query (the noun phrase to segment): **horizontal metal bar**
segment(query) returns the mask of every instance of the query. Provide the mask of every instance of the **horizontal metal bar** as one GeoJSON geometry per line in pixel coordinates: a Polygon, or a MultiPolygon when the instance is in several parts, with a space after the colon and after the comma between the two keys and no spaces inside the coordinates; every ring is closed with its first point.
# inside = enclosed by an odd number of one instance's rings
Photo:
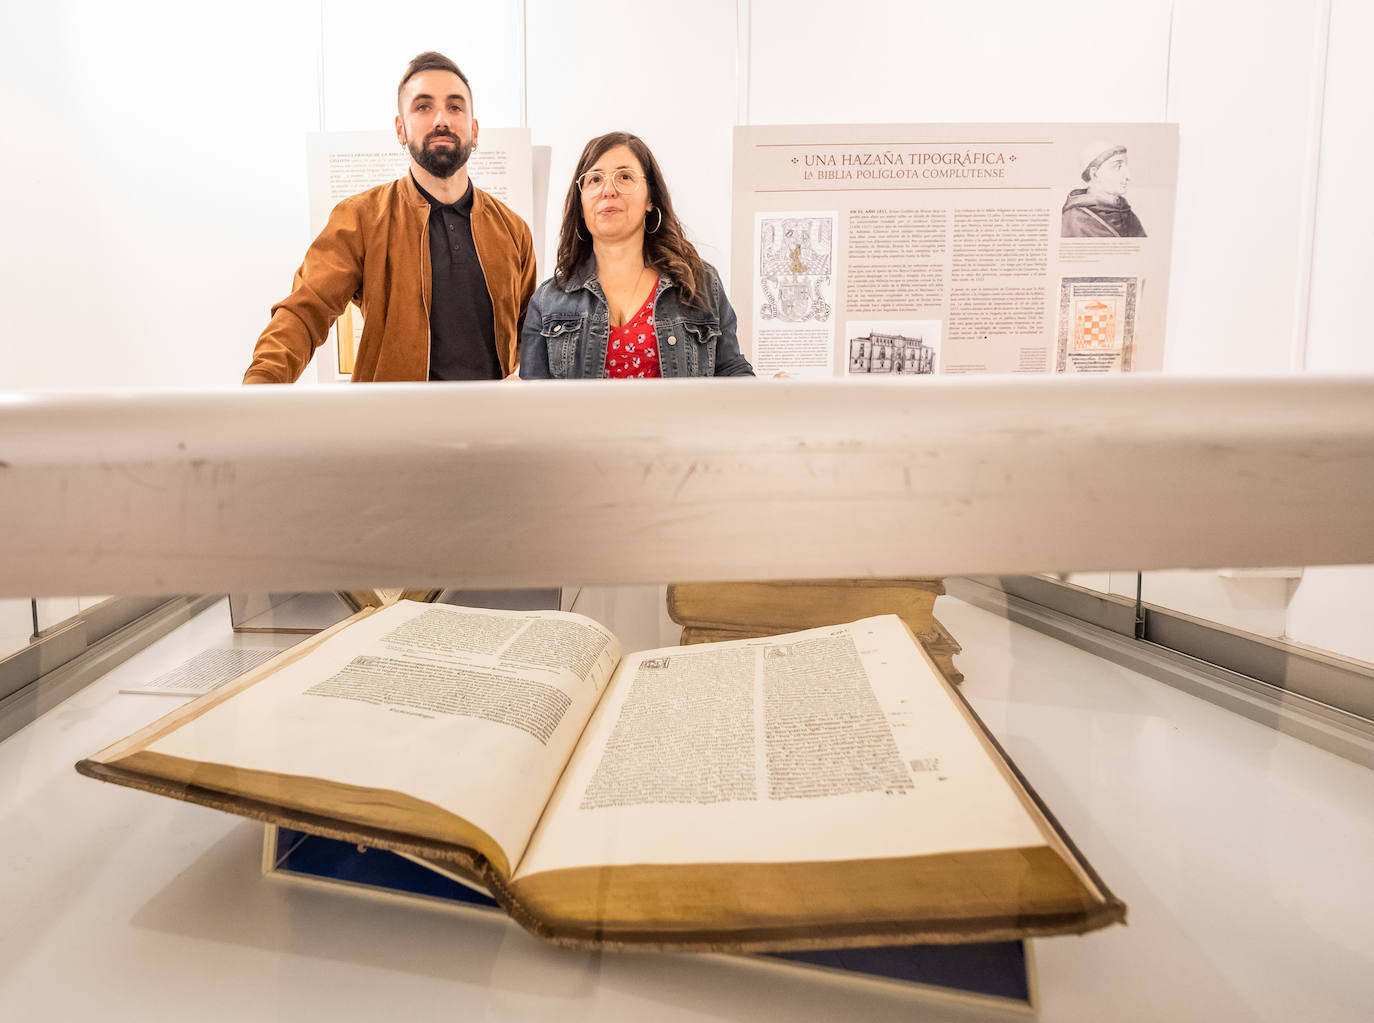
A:
{"type": "Polygon", "coordinates": [[[1136,609],[1134,601],[1118,595],[1096,591],[1074,584],[1041,576],[979,576],[972,580],[981,584],[994,587],[1028,602],[1045,606],[1090,625],[1132,638],[1135,633],[1136,609]]]}
{"type": "Polygon", "coordinates": [[[1270,639],[1168,609],[1146,604],[1145,640],[1263,682],[1274,688],[1341,709],[1374,721],[1374,667],[1359,661],[1285,641],[1270,639]]]}
{"type": "Polygon", "coordinates": [[[0,596],[335,589],[375,586],[518,587],[756,578],[944,575],[990,573],[1374,562],[1374,377],[1221,380],[1143,376],[1108,378],[948,378],[925,381],[671,380],[645,386],[609,381],[250,388],[200,393],[0,397],[0,596]]]}

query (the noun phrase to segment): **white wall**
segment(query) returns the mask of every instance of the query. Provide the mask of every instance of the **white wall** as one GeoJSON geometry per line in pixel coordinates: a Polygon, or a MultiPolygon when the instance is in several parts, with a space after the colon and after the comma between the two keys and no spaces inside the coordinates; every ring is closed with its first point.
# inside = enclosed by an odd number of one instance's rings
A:
{"type": "MultiPolygon", "coordinates": [[[[1374,272],[1374,205],[1367,177],[1374,162],[1374,65],[1369,56],[1374,34],[1374,6],[1364,0],[1333,0],[1330,14],[1314,240],[1305,367],[1321,373],[1374,372],[1374,330],[1365,307],[1374,272]]],[[[1369,627],[1368,612],[1374,605],[1374,566],[1308,568],[1287,609],[1287,635],[1297,640],[1374,663],[1374,630],[1369,627]]]]}
{"type": "MultiPolygon", "coordinates": [[[[1249,4],[1216,1],[1177,5],[1169,115],[1180,122],[1183,139],[1166,370],[1193,372],[1283,372],[1290,369],[1329,373],[1374,372],[1374,334],[1358,301],[1374,272],[1374,202],[1365,179],[1374,156],[1374,70],[1367,56],[1374,37],[1374,8],[1363,0],[1290,0],[1266,5],[1264,18],[1254,18],[1249,4]],[[1227,39],[1224,67],[1207,66],[1218,54],[1217,39],[1227,39]],[[1203,130],[1211,139],[1205,150],[1191,141],[1203,130]]],[[[1296,584],[1278,574],[1270,578],[1209,572],[1145,573],[1143,599],[1267,636],[1284,637],[1374,663],[1374,634],[1361,619],[1363,610],[1374,605],[1374,567],[1307,567],[1296,584]]]]}
{"type": "Polygon", "coordinates": [[[731,0],[636,0],[632,3],[603,0],[527,0],[529,123],[535,145],[552,145],[549,234],[544,267],[551,267],[564,198],[580,153],[587,140],[610,131],[625,130],[639,135],[654,153],[663,170],[676,211],[703,257],[728,274],[732,131],[737,109],[736,4],[731,0]]]}
{"type": "Polygon", "coordinates": [[[1180,124],[1180,169],[1165,367],[1170,372],[1246,374],[1286,372],[1293,367],[1296,302],[1306,224],[1303,201],[1304,174],[1309,158],[1310,119],[1319,4],[1311,0],[1266,0],[1262,10],[1242,0],[1176,3],[1172,36],[1168,117],[1180,124]]]}
{"type": "Polygon", "coordinates": [[[1367,295],[1374,266],[1374,207],[1369,178],[1374,162],[1374,65],[1369,56],[1374,37],[1374,5],[1364,0],[1332,0],[1327,52],[1311,286],[1305,368],[1318,372],[1374,372],[1374,329],[1367,312],[1367,295]]]}
{"type": "Polygon", "coordinates": [[[837,4],[826,0],[750,0],[749,115],[752,124],[962,121],[1155,121],[1163,119],[1168,63],[1169,0],[1138,0],[1131,4],[1108,4],[1095,0],[1058,0],[1052,3],[1027,3],[1021,0],[875,0],[837,4]]]}
{"type": "MultiPolygon", "coordinates": [[[[605,0],[480,0],[392,14],[365,0],[253,0],[212,10],[159,0],[57,0],[7,7],[0,42],[0,125],[9,158],[0,162],[0,194],[7,196],[0,261],[0,389],[90,390],[235,386],[271,304],[284,294],[307,241],[304,133],[390,126],[397,77],[415,51],[436,47],[458,60],[473,81],[479,121],[494,126],[527,123],[536,144],[552,146],[550,206],[559,209],[579,149],[590,136],[620,127],[642,134],[659,156],[688,232],[729,281],[731,125],[738,122],[1178,120],[1182,143],[1166,369],[1185,372],[1374,371],[1374,351],[1361,300],[1373,270],[1374,204],[1362,179],[1374,153],[1369,105],[1374,12],[1363,0],[1268,0],[1261,15],[1244,0],[1059,0],[1033,5],[1020,0],[719,0],[610,3],[605,0]],[[1309,184],[1319,187],[1313,222],[1309,184]],[[1330,42],[1321,31],[1330,6],[1330,42]]],[[[1374,572],[1308,572],[1288,609],[1279,587],[1205,574],[1147,578],[1145,595],[1207,618],[1279,622],[1294,636],[1374,656],[1374,651],[1331,633],[1329,607],[1371,603],[1374,572]]]]}
{"type": "Polygon", "coordinates": [[[238,381],[271,303],[281,296],[306,240],[302,133],[318,129],[317,72],[319,21],[316,4],[252,1],[210,9],[174,2],[101,3],[55,0],[7,6],[0,42],[0,92],[4,106],[5,159],[0,162],[0,194],[5,196],[4,244],[0,251],[0,389],[93,390],[200,386],[238,381]]]}
{"type": "MultiPolygon", "coordinates": [[[[1258,19],[1238,0],[1146,0],[1126,6],[1079,0],[1033,5],[1014,0],[853,0],[840,14],[829,0],[706,0],[686,10],[677,0],[636,3],[633,18],[606,0],[488,0],[450,5],[453,17],[384,17],[366,0],[250,2],[213,16],[196,6],[141,0],[120,4],[59,0],[17,9],[0,71],[9,135],[26,158],[4,162],[0,180],[10,194],[32,196],[18,208],[3,255],[5,308],[18,311],[5,334],[5,377],[21,388],[81,389],[230,385],[238,380],[269,305],[284,293],[307,240],[303,133],[390,126],[398,73],[412,53],[430,46],[454,55],[474,82],[479,119],[493,125],[528,123],[536,143],[553,146],[551,204],[558,208],[580,146],[592,135],[621,126],[642,134],[660,156],[684,221],[706,255],[729,277],[730,127],[744,114],[752,123],[1001,120],[1179,120],[1183,143],[1167,360],[1172,370],[1286,370],[1292,352],[1313,45],[1314,0],[1272,0],[1258,19]],[[645,60],[643,79],[618,69],[667,51],[670,60],[645,60]]],[[[1325,235],[1323,253],[1354,245],[1353,224],[1345,237],[1325,235]]]]}
{"type": "Polygon", "coordinates": [[[396,92],[401,74],[411,58],[424,50],[437,50],[455,59],[472,85],[477,120],[499,127],[522,124],[523,66],[519,59],[524,31],[519,0],[488,0],[436,7],[425,17],[418,11],[388,13],[373,0],[325,0],[319,7],[319,36],[312,49],[321,55],[322,74],[318,90],[323,108],[323,131],[391,129],[396,113],[396,92]]]}

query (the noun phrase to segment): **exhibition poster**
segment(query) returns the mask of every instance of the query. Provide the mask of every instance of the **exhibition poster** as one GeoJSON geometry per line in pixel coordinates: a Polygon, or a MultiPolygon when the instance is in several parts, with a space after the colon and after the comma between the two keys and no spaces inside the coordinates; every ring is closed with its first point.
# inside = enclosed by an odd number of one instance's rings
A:
{"type": "MultiPolygon", "coordinates": [[[[311,236],[316,236],[323,229],[334,206],[344,198],[403,176],[409,168],[409,154],[391,131],[356,131],[307,133],[307,158],[311,236]]],[[[467,166],[474,184],[505,204],[530,224],[535,224],[532,152],[528,128],[483,128],[467,166]]],[[[345,380],[352,373],[354,353],[363,328],[361,313],[351,303],[316,359],[320,381],[345,380]]]]}
{"type": "Polygon", "coordinates": [[[930,124],[924,125],[736,126],[734,137],[733,286],[741,343],[759,373],[809,377],[896,375],[916,379],[940,374],[1121,372],[1162,369],[1178,146],[1176,124],[930,124]]]}

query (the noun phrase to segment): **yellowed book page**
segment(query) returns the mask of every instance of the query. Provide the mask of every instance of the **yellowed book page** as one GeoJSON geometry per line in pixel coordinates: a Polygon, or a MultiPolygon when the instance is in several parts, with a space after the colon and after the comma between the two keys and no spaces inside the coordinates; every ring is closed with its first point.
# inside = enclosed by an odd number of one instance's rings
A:
{"type": "Polygon", "coordinates": [[[258,771],[317,778],[362,788],[397,791],[457,814],[491,835],[514,863],[519,858],[557,780],[621,654],[619,642],[600,625],[580,615],[548,611],[495,611],[402,601],[356,623],[313,652],[148,746],[152,753],[258,771]]]}
{"type": "Polygon", "coordinates": [[[516,879],[545,870],[595,865],[780,862],[863,859],[1044,846],[1045,838],[897,617],[890,615],[772,638],[669,648],[627,655],[595,715],[516,874],[516,879]]]}

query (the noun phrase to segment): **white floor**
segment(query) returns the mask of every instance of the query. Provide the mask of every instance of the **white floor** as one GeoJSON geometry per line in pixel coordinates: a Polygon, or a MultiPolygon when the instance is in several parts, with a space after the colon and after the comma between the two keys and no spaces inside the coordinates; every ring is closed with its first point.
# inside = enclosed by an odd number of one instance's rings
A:
{"type": "MultiPolygon", "coordinates": [[[[203,1020],[290,1019],[826,1020],[999,1019],[913,991],[839,984],[812,975],[767,973],[717,957],[573,953],[549,947],[501,920],[460,920],[444,912],[265,882],[259,872],[261,826],[198,807],[94,782],[76,775],[72,764],[176,705],[169,697],[119,695],[120,685],[154,676],[207,647],[270,643],[263,634],[233,636],[222,602],[0,744],[0,1015],[7,1019],[203,1020]]],[[[1366,1021],[1374,1016],[1374,773],[949,597],[936,612],[965,648],[958,660],[971,701],[1108,884],[1130,907],[1128,927],[1035,942],[1043,1020],[1261,1020],[1366,1021]]],[[[650,636],[662,626],[652,587],[615,595],[588,593],[579,601],[650,636]]]]}

